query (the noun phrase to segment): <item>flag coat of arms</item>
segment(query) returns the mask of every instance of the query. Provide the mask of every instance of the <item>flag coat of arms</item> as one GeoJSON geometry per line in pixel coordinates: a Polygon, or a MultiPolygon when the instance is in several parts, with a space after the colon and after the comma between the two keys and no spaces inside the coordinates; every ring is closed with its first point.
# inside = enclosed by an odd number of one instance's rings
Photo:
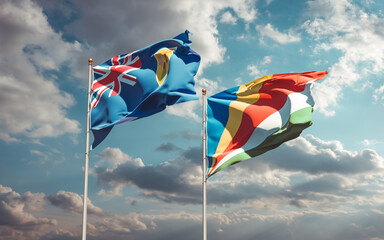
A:
{"type": "Polygon", "coordinates": [[[211,176],[224,168],[244,160],[257,156],[277,147],[284,142],[297,137],[303,130],[311,125],[311,121],[314,103],[310,90],[313,82],[323,78],[328,73],[325,71],[312,71],[314,72],[292,73],[269,75],[263,77],[246,84],[226,90],[208,98],[207,115],[207,155],[208,161],[207,176],[211,176]]]}
{"type": "Polygon", "coordinates": [[[197,73],[200,62],[200,56],[190,48],[189,32],[186,31],[172,39],[165,40],[128,54],[118,55],[99,65],[94,67],[94,79],[92,85],[91,108],[91,129],[94,136],[94,140],[91,148],[95,148],[108,134],[114,125],[134,120],[152,115],[165,109],[166,106],[198,99],[194,87],[194,77],[197,73]]]}

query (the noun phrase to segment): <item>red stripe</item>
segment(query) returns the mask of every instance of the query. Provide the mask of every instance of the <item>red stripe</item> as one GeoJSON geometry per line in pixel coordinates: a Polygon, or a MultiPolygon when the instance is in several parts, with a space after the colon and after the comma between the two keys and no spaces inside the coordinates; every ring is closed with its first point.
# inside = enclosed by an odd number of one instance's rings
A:
{"type": "Polygon", "coordinates": [[[274,75],[269,79],[265,81],[259,91],[260,97],[256,103],[247,107],[244,111],[243,118],[238,130],[230,143],[224,152],[217,156],[217,160],[215,165],[221,161],[232,150],[240,148],[247,143],[252,134],[254,129],[263,121],[272,114],[282,108],[287,100],[288,95],[294,92],[301,92],[305,90],[306,83],[312,80],[317,81],[325,76],[326,72],[309,72],[297,74],[299,73],[278,74],[274,75]]]}
{"type": "Polygon", "coordinates": [[[118,61],[119,57],[120,56],[116,56],[112,58],[112,62],[113,66],[120,65],[118,61]]]}
{"type": "Polygon", "coordinates": [[[123,65],[125,65],[128,61],[128,59],[130,55],[126,55],[124,58],[124,60],[122,64],[123,65]]]}
{"type": "Polygon", "coordinates": [[[134,76],[128,75],[123,75],[122,77],[131,81],[132,81],[136,82],[136,78],[134,76]]]}
{"type": "Polygon", "coordinates": [[[134,62],[135,63],[128,65],[131,66],[133,68],[141,68],[142,64],[139,58],[138,60],[134,62]]]}
{"type": "Polygon", "coordinates": [[[95,102],[91,108],[93,109],[98,103],[101,97],[104,92],[105,91],[109,88],[106,88],[101,91],[99,93],[95,102]]]}
{"type": "Polygon", "coordinates": [[[92,88],[93,91],[101,87],[106,86],[116,81],[117,81],[117,76],[118,78],[119,73],[116,73],[111,71],[105,78],[99,81],[93,83],[92,88]]]}
{"type": "Polygon", "coordinates": [[[99,70],[98,69],[94,69],[94,71],[100,74],[105,74],[107,72],[99,70]]]}

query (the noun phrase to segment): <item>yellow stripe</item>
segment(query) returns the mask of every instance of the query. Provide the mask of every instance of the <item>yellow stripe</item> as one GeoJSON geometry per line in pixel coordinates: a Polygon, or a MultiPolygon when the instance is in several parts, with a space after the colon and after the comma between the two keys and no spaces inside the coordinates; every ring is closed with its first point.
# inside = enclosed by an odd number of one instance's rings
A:
{"type": "Polygon", "coordinates": [[[238,92],[235,94],[238,96],[237,100],[232,101],[229,107],[229,115],[228,119],[227,124],[222,135],[215,153],[213,157],[213,161],[216,161],[216,157],[220,154],[225,151],[228,146],[237,132],[242,121],[244,111],[248,106],[253,104],[258,101],[260,96],[259,91],[262,86],[264,81],[271,79],[273,75],[269,75],[262,77],[251,82],[240,86],[238,92]]]}
{"type": "Polygon", "coordinates": [[[173,53],[173,51],[177,49],[176,47],[174,48],[163,48],[157,51],[154,55],[157,61],[157,65],[156,76],[157,81],[159,85],[162,85],[168,74],[169,68],[169,64],[170,58],[173,53]]]}

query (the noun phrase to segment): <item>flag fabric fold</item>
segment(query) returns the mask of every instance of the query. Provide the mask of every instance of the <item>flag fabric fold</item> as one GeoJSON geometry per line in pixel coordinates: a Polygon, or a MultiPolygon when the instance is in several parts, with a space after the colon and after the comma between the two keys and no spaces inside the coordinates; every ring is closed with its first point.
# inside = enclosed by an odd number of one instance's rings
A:
{"type": "Polygon", "coordinates": [[[208,98],[207,115],[207,155],[208,161],[207,176],[209,177],[226,167],[247,159],[255,157],[279,146],[284,142],[297,137],[303,130],[311,125],[311,121],[314,103],[310,90],[313,82],[322,79],[328,73],[325,71],[314,71],[310,72],[278,74],[265,76],[243,85],[226,90],[208,98]]]}
{"type": "Polygon", "coordinates": [[[189,31],[186,31],[172,39],[165,40],[128,54],[120,55],[116,56],[105,62],[93,68],[94,72],[94,79],[92,85],[91,108],[91,128],[94,138],[91,148],[95,148],[98,144],[102,142],[112,129],[114,125],[133,120],[149,116],[164,110],[167,106],[179,103],[198,99],[194,87],[194,77],[198,70],[200,62],[200,56],[190,48],[189,31]]]}

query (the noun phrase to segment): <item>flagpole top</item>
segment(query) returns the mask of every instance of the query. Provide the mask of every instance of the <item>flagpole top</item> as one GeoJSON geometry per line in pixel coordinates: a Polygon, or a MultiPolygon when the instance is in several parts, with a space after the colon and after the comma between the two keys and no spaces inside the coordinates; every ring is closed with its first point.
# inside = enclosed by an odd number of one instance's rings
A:
{"type": "Polygon", "coordinates": [[[206,95],[206,89],[202,89],[202,94],[205,95],[206,95]]]}
{"type": "Polygon", "coordinates": [[[89,65],[92,65],[93,61],[93,59],[91,58],[88,59],[89,65]]]}

